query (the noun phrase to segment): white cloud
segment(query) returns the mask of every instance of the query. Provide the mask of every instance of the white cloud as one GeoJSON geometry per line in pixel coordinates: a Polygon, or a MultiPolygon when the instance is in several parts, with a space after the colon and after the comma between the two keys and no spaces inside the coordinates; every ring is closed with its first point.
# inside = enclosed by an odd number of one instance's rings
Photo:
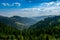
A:
{"type": "Polygon", "coordinates": [[[6,3],[2,3],[3,6],[7,6],[6,3]]]}
{"type": "MultiPolygon", "coordinates": [[[[1,12],[0,10],[0,13],[7,14],[5,16],[7,15],[10,16],[16,15],[24,17],[30,17],[37,16],[50,15],[60,15],[60,2],[50,2],[48,3],[42,3],[39,7],[31,8],[18,9],[13,9],[5,11],[4,9],[4,12],[1,12]],[[45,5],[45,6],[44,7],[44,5],[45,5]]],[[[17,2],[17,4],[18,4],[18,3],[17,2]]],[[[3,14],[1,14],[1,15],[2,15],[3,14]]]]}
{"type": "Polygon", "coordinates": [[[21,6],[21,3],[17,2],[13,3],[0,3],[4,6],[21,6]]]}
{"type": "Polygon", "coordinates": [[[60,6],[60,2],[50,2],[46,3],[42,3],[41,6],[44,7],[50,7],[54,6],[54,7],[56,6],[60,6]]]}

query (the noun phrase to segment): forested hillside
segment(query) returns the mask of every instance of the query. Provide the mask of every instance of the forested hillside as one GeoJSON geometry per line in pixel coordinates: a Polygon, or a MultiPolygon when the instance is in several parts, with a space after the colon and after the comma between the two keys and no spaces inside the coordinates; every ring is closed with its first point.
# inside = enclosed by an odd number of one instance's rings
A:
{"type": "Polygon", "coordinates": [[[47,28],[56,26],[60,25],[60,16],[53,16],[55,17],[51,17],[45,18],[45,19],[38,22],[30,27],[31,28],[37,29],[44,28],[49,27],[47,28]]]}
{"type": "MultiPolygon", "coordinates": [[[[40,21],[37,23],[33,25],[29,28],[30,32],[30,35],[33,37],[37,37],[36,38],[36,40],[57,40],[55,39],[60,40],[60,16],[56,16],[54,17],[49,17],[45,19],[40,21]]],[[[35,39],[35,38],[34,38],[34,39],[35,39]]]]}
{"type": "Polygon", "coordinates": [[[18,19],[9,18],[11,17],[0,16],[0,22],[1,22],[9,26],[11,26],[20,30],[26,29],[24,28],[26,27],[27,29],[27,25],[24,24],[18,21],[15,21],[18,19]]]}
{"type": "Polygon", "coordinates": [[[21,33],[21,31],[16,29],[17,28],[13,28],[4,24],[5,23],[0,22],[0,39],[5,39],[3,40],[11,39],[9,40],[14,39],[18,39],[20,37],[21,33]],[[18,36],[19,36],[19,37],[18,38],[18,36]]]}
{"type": "Polygon", "coordinates": [[[16,40],[14,39],[19,40],[60,40],[60,16],[55,16],[53,17],[49,17],[43,20],[42,20],[31,26],[30,27],[29,29],[25,29],[22,31],[19,30],[15,28],[13,28],[4,24],[5,23],[0,22],[0,39],[9,39],[16,40]]]}

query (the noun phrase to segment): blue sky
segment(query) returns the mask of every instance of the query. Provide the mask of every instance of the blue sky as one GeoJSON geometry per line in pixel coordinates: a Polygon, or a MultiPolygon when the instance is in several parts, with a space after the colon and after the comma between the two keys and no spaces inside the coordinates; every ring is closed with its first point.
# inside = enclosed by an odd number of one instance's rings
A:
{"type": "Polygon", "coordinates": [[[30,17],[39,16],[52,15],[60,15],[60,1],[58,0],[0,0],[0,15],[7,16],[14,16],[15,15],[25,17],[30,17]]]}
{"type": "Polygon", "coordinates": [[[12,8],[30,8],[30,7],[39,6],[39,4],[41,4],[41,3],[51,2],[51,1],[56,1],[56,0],[0,0],[0,5],[1,7],[0,8],[11,8],[12,7],[12,8]],[[4,7],[2,4],[3,3],[7,4],[7,6],[8,6],[8,4],[11,5],[15,3],[16,4],[17,3],[20,4],[20,6],[16,6],[15,4],[14,7],[13,6],[10,6],[10,7],[4,7]],[[7,3],[9,3],[7,4],[7,3]]]}

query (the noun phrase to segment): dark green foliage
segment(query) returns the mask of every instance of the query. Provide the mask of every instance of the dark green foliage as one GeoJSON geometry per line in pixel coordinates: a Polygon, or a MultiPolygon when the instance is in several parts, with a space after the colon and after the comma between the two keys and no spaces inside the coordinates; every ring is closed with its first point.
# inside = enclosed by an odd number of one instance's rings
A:
{"type": "Polygon", "coordinates": [[[46,40],[49,40],[49,37],[47,35],[46,40]]]}
{"type": "Polygon", "coordinates": [[[52,40],[53,38],[53,40],[58,39],[60,38],[60,16],[56,16],[54,17],[49,17],[45,19],[40,21],[37,23],[33,25],[29,28],[30,32],[30,35],[36,36],[39,40],[39,36],[41,40],[46,40],[44,39],[48,40],[52,40]]]}
{"type": "Polygon", "coordinates": [[[3,38],[10,39],[17,38],[18,35],[21,35],[21,31],[16,29],[17,28],[13,28],[4,24],[5,23],[0,22],[0,39],[5,39],[3,38]]]}

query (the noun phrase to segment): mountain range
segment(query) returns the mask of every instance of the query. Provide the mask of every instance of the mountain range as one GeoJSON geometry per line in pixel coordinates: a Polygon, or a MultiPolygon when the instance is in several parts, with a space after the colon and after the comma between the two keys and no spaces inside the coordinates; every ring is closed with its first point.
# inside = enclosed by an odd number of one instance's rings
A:
{"type": "Polygon", "coordinates": [[[11,26],[20,30],[29,28],[30,26],[38,22],[39,21],[44,19],[48,17],[53,17],[51,15],[49,16],[45,16],[33,17],[29,17],[31,18],[26,17],[14,16],[10,17],[0,16],[0,22],[1,22],[8,25],[9,26],[11,26]]]}
{"type": "Polygon", "coordinates": [[[38,22],[38,21],[43,19],[47,17],[47,16],[35,17],[30,18],[26,17],[15,16],[11,17],[0,16],[0,22],[1,22],[8,25],[9,26],[16,27],[14,28],[21,29],[27,29],[29,26],[34,24],[38,22]]]}

